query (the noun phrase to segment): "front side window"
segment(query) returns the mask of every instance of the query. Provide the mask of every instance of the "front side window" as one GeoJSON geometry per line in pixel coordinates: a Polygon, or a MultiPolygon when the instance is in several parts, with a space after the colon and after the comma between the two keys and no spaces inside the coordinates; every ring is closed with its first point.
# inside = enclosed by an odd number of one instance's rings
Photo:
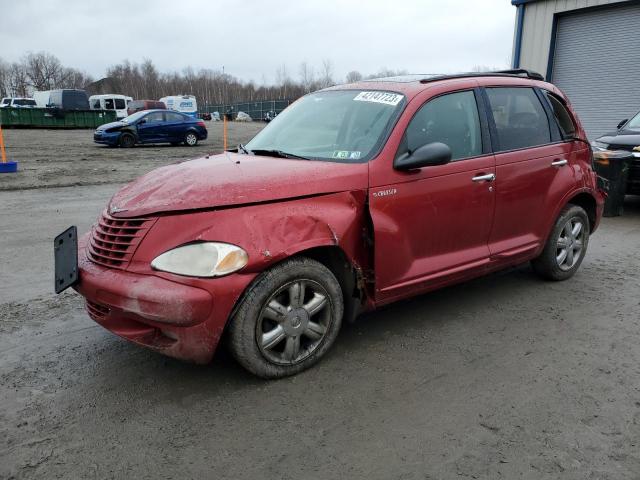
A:
{"type": "Polygon", "coordinates": [[[551,136],[548,119],[542,105],[533,89],[529,88],[486,88],[487,93],[496,128],[498,147],[499,152],[543,145],[551,142],[551,136]]]}
{"type": "Polygon", "coordinates": [[[547,98],[551,106],[558,125],[561,131],[563,138],[570,138],[574,136],[576,131],[576,128],[568,111],[561,101],[554,95],[548,92],[545,92],[547,98]]]}
{"type": "Polygon", "coordinates": [[[115,100],[115,108],[118,109],[124,109],[126,106],[125,100],[123,99],[118,99],[120,98],[116,99],[115,100]]]}
{"type": "Polygon", "coordinates": [[[145,117],[147,123],[150,123],[163,122],[164,118],[163,117],[163,112],[152,112],[145,117]]]}
{"type": "Polygon", "coordinates": [[[466,91],[443,95],[427,102],[415,115],[408,126],[400,148],[397,155],[412,153],[421,146],[435,142],[440,142],[448,145],[452,153],[452,161],[482,155],[482,140],[479,116],[474,91],[466,91]]]}
{"type": "Polygon", "coordinates": [[[301,98],[286,109],[272,121],[245,146],[248,150],[256,154],[277,151],[312,159],[357,163],[368,160],[375,155],[404,104],[405,97],[399,93],[381,91],[341,90],[315,92],[301,98]]]}

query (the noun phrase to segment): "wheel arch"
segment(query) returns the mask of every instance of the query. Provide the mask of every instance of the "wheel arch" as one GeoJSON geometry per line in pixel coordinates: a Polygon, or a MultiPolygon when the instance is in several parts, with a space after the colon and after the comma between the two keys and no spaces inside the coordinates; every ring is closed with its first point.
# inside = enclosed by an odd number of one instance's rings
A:
{"type": "Polygon", "coordinates": [[[587,192],[583,191],[571,197],[564,205],[571,204],[579,206],[584,209],[587,214],[589,220],[590,232],[591,234],[595,229],[597,222],[597,203],[593,195],[587,192]]]}

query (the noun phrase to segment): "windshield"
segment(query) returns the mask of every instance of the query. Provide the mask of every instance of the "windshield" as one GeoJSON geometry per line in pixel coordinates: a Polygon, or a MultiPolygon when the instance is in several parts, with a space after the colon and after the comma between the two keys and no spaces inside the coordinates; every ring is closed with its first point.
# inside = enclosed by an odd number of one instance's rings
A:
{"type": "Polygon", "coordinates": [[[150,112],[148,110],[144,110],[135,113],[126,117],[121,120],[122,122],[131,123],[132,123],[138,120],[150,112]]]}
{"type": "Polygon", "coordinates": [[[634,116],[626,125],[625,128],[630,129],[636,130],[640,130],[640,112],[634,116]]]}
{"type": "Polygon", "coordinates": [[[284,152],[288,155],[315,159],[329,159],[345,162],[359,162],[366,161],[376,154],[386,134],[404,103],[404,96],[397,93],[379,91],[338,90],[313,93],[301,98],[285,110],[272,121],[245,146],[250,152],[269,151],[284,152]]]}

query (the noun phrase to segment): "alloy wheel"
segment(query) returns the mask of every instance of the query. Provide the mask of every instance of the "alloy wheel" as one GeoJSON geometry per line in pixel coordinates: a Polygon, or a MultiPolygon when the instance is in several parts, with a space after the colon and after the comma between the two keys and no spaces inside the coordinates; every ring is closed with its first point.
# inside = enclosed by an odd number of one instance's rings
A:
{"type": "Polygon", "coordinates": [[[556,261],[560,270],[567,271],[574,267],[580,258],[584,247],[584,225],[582,220],[578,217],[571,217],[565,224],[560,233],[556,243],[556,261]]]}
{"type": "Polygon", "coordinates": [[[299,279],[281,286],[268,300],[261,311],[256,327],[256,340],[261,354],[270,362],[282,365],[291,365],[301,362],[307,358],[321,345],[327,334],[333,321],[333,310],[328,292],[317,282],[306,279],[299,279]]]}
{"type": "Polygon", "coordinates": [[[185,139],[187,144],[190,146],[192,146],[196,145],[197,141],[197,138],[195,134],[191,133],[188,133],[185,139]]]}

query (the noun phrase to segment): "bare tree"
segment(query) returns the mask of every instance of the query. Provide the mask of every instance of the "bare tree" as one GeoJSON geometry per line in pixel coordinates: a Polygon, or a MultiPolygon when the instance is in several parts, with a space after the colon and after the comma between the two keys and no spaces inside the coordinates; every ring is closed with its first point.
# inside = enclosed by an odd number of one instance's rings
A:
{"type": "Polygon", "coordinates": [[[29,86],[29,78],[24,64],[15,62],[10,65],[8,83],[10,92],[13,96],[24,97],[28,96],[29,86]]]}
{"type": "Polygon", "coordinates": [[[346,83],[354,83],[362,80],[363,77],[361,73],[357,71],[350,71],[346,76],[346,83]]]}
{"type": "Polygon", "coordinates": [[[10,68],[9,64],[4,61],[4,60],[0,58],[0,97],[5,97],[9,95],[9,76],[10,68]]]}
{"type": "Polygon", "coordinates": [[[315,73],[313,68],[308,65],[306,61],[300,64],[299,69],[300,81],[305,93],[309,93],[312,89],[315,79],[315,73]]]}
{"type": "Polygon", "coordinates": [[[30,52],[23,58],[23,62],[30,85],[34,90],[49,90],[57,87],[61,84],[65,83],[66,79],[65,76],[71,72],[64,68],[58,58],[51,54],[46,52],[40,52],[34,53],[30,52]]]}
{"type": "Polygon", "coordinates": [[[319,82],[319,88],[326,88],[335,85],[333,78],[333,65],[332,61],[328,59],[324,59],[322,62],[321,71],[319,82]]]}

